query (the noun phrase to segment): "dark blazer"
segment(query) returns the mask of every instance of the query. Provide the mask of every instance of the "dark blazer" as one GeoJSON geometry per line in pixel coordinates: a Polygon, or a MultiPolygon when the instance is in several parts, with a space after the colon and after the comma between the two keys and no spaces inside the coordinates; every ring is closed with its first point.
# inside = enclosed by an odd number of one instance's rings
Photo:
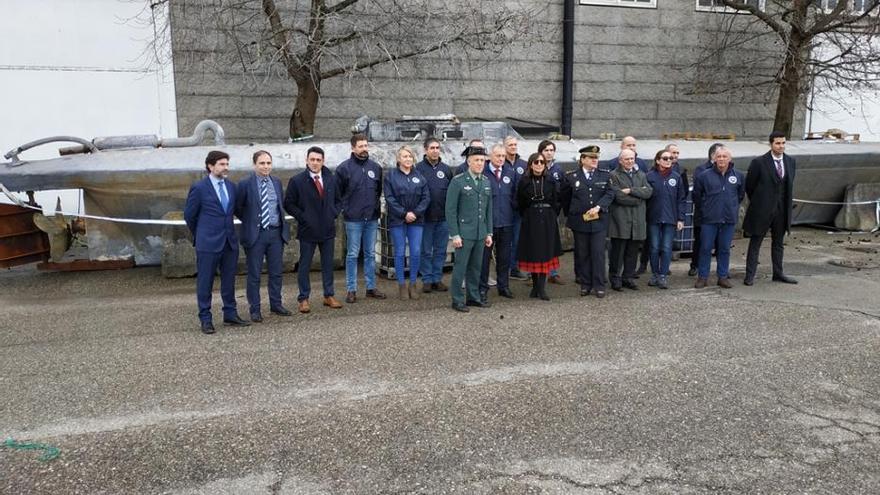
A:
{"type": "Polygon", "coordinates": [[[594,170],[589,181],[587,180],[582,167],[567,173],[562,183],[561,200],[563,211],[567,218],[566,225],[573,231],[586,233],[606,231],[608,227],[610,207],[614,198],[614,193],[610,186],[610,172],[598,168],[594,170]],[[583,220],[583,214],[597,205],[600,207],[599,218],[588,222],[583,220]]]}
{"type": "MultiPolygon", "coordinates": [[[[235,215],[241,220],[240,235],[240,243],[246,248],[252,247],[258,238],[261,226],[261,206],[259,182],[255,173],[238,182],[235,215]]],[[[280,180],[273,176],[268,177],[274,187],[277,200],[277,213],[279,217],[282,241],[286,244],[290,238],[289,227],[284,219],[285,215],[282,206],[284,197],[280,180]]]]}
{"type": "Polygon", "coordinates": [[[796,171],[796,161],[788,155],[783,154],[784,178],[779,180],[771,152],[755,158],[751,161],[745,181],[745,189],[749,199],[749,203],[743,223],[744,236],[756,235],[761,236],[766,234],[778,209],[782,208],[781,213],[784,217],[786,231],[790,230],[793,193],[793,184],[796,171]]]}
{"type": "Polygon", "coordinates": [[[222,251],[227,244],[234,250],[238,250],[238,239],[235,231],[233,217],[237,196],[235,184],[227,179],[225,184],[229,200],[228,211],[224,212],[213,184],[208,176],[192,184],[187,197],[184,212],[184,219],[193,236],[193,243],[197,251],[210,252],[216,253],[222,251]]]}
{"type": "Polygon", "coordinates": [[[335,175],[326,166],[321,169],[321,180],[325,193],[322,199],[308,169],[292,177],[289,181],[284,199],[284,209],[297,220],[297,239],[308,242],[319,243],[335,237],[336,233],[335,221],[342,207],[341,196],[335,175]]]}

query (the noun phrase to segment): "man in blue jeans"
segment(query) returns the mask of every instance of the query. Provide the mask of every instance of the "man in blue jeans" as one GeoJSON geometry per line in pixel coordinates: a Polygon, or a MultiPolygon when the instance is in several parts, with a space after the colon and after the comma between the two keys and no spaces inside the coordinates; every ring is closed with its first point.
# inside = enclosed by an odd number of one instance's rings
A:
{"type": "Polygon", "coordinates": [[[362,248],[364,255],[364,274],[367,298],[385,299],[385,294],[376,289],[375,256],[375,246],[380,210],[380,198],[382,191],[382,169],[377,163],[369,158],[368,143],[365,134],[354,134],[351,139],[351,156],[336,168],[336,177],[342,204],[346,235],[346,303],[355,303],[357,292],[357,265],[359,254],[362,248]]]}
{"type": "Polygon", "coordinates": [[[419,269],[422,279],[422,292],[429,293],[436,291],[445,292],[449,288],[442,283],[443,267],[445,263],[449,232],[445,214],[446,195],[452,176],[449,166],[441,161],[441,146],[439,140],[433,137],[428,137],[424,143],[425,153],[423,159],[416,166],[416,171],[426,178],[428,186],[430,201],[426,212],[421,247],[421,260],[419,269]]]}
{"type": "Polygon", "coordinates": [[[730,247],[738,217],[740,203],[745,195],[744,175],[732,167],[730,150],[723,145],[716,149],[713,167],[704,171],[695,177],[692,194],[694,203],[700,205],[701,213],[701,240],[697,280],[694,288],[704,288],[707,284],[711,260],[711,251],[715,246],[717,254],[716,267],[718,279],[717,284],[723,288],[730,288],[729,271],[730,247]]]}

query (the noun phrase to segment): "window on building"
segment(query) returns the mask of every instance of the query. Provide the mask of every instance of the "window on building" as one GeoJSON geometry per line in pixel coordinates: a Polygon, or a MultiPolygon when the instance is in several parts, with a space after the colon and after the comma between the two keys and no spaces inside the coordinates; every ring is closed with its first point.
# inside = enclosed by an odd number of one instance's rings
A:
{"type": "Polygon", "coordinates": [[[839,1],[847,1],[847,10],[850,14],[857,15],[863,14],[866,10],[875,6],[876,2],[875,0],[814,0],[814,3],[817,9],[820,9],[827,13],[832,12],[837,6],[839,1]]]}
{"type": "Polygon", "coordinates": [[[579,0],[579,3],[583,5],[591,5],[614,6],[627,7],[650,8],[657,8],[657,0],[579,0]]]}
{"type": "MultiPolygon", "coordinates": [[[[720,0],[696,0],[696,11],[735,13],[739,11],[728,7],[720,0]]],[[[754,6],[761,10],[765,10],[765,0],[740,0],[744,3],[748,5],[754,6]]]]}

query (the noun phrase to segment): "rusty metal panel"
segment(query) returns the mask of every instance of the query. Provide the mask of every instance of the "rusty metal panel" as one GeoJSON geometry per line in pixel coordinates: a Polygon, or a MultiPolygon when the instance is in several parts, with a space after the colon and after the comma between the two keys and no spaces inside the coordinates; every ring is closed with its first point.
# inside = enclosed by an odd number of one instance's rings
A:
{"type": "Polygon", "coordinates": [[[15,205],[0,204],[0,269],[44,260],[48,257],[49,249],[48,236],[37,228],[33,221],[34,210],[32,210],[15,205]]]}

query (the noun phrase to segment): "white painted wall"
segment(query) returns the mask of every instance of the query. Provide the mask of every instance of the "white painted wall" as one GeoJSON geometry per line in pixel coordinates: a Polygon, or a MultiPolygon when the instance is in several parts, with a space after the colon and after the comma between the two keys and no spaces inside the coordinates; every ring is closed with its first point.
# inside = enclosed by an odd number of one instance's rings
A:
{"type": "MultiPolygon", "coordinates": [[[[52,135],[71,135],[89,139],[99,136],[130,134],[155,134],[165,137],[178,136],[172,65],[168,56],[162,64],[150,64],[144,52],[154,35],[147,0],[0,0],[0,31],[4,39],[0,46],[0,182],[2,182],[3,154],[25,142],[52,135]]],[[[61,195],[64,210],[76,211],[80,204],[78,191],[45,191],[37,194],[37,199],[47,211],[54,211],[56,196],[61,195]]],[[[57,149],[72,143],[49,144],[24,153],[22,159],[43,159],[57,156],[57,149]]],[[[156,14],[163,23],[168,16],[161,6],[156,14]]]]}

